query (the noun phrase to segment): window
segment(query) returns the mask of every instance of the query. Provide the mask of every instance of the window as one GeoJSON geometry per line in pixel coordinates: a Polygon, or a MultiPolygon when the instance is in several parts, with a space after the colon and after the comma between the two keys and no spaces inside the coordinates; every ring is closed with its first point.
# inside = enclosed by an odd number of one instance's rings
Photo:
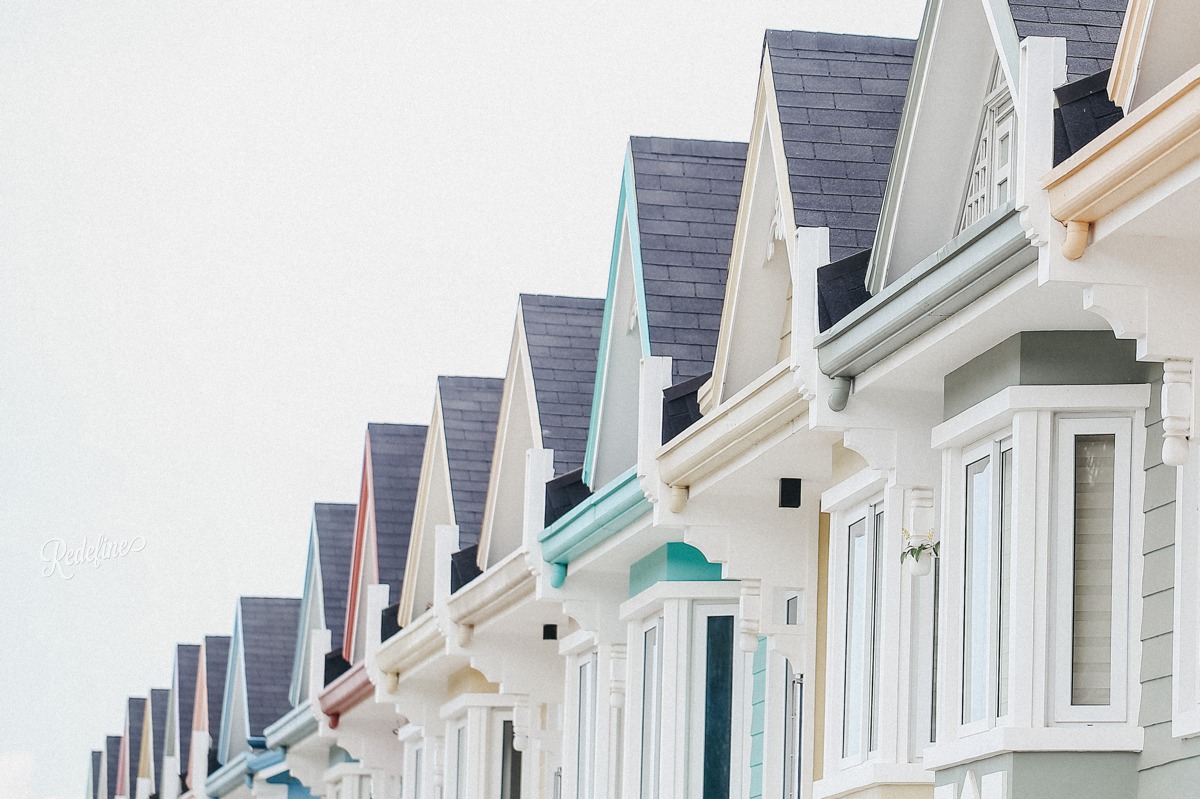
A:
{"type": "Polygon", "coordinates": [[[596,654],[592,653],[581,660],[578,670],[578,725],[577,748],[577,799],[594,799],[594,780],[596,732],[597,692],[596,670],[597,666],[596,654]]]}
{"type": "Polygon", "coordinates": [[[1008,716],[1010,585],[1010,545],[1012,517],[1013,450],[1010,440],[1006,438],[969,453],[965,460],[964,535],[963,696],[961,721],[963,725],[993,726],[995,719],[1008,716]]]}
{"type": "Polygon", "coordinates": [[[502,723],[501,791],[499,799],[521,799],[521,771],[522,753],[515,748],[513,722],[505,719],[502,723]]]}
{"type": "Polygon", "coordinates": [[[454,799],[465,799],[467,792],[466,787],[467,745],[467,730],[465,724],[455,729],[454,740],[455,744],[454,749],[454,799]]]}
{"type": "Polygon", "coordinates": [[[640,794],[643,799],[656,799],[658,792],[657,787],[659,759],[658,732],[661,714],[661,664],[660,637],[661,619],[656,619],[643,633],[642,716],[641,741],[641,765],[640,794]]]}
{"type": "Polygon", "coordinates": [[[422,799],[423,770],[424,760],[424,746],[417,746],[413,752],[412,761],[412,770],[410,799],[422,799]]]}
{"type": "Polygon", "coordinates": [[[877,502],[849,515],[851,521],[844,529],[847,545],[847,569],[842,754],[844,758],[863,758],[878,747],[880,677],[879,659],[882,625],[878,623],[881,613],[882,592],[878,590],[882,566],[884,517],[882,502],[877,502]]]}
{"type": "Polygon", "coordinates": [[[1123,720],[1126,670],[1127,611],[1124,593],[1113,588],[1128,585],[1128,546],[1130,507],[1130,420],[1126,418],[1096,419],[1060,418],[1056,450],[1058,479],[1058,539],[1060,594],[1065,600],[1059,610],[1058,624],[1057,715],[1060,721],[1123,720]]]}
{"type": "Polygon", "coordinates": [[[703,620],[705,676],[702,799],[723,799],[730,794],[731,750],[732,736],[734,669],[734,615],[709,615],[703,620]]]}
{"type": "Polygon", "coordinates": [[[1014,115],[1012,99],[998,59],[994,63],[972,165],[972,172],[967,185],[957,232],[967,229],[992,211],[1004,205],[1011,197],[1011,163],[1014,152],[1014,115]]]}
{"type": "Polygon", "coordinates": [[[802,782],[802,760],[803,688],[803,676],[794,674],[790,662],[787,662],[785,672],[785,719],[784,742],[784,772],[783,779],[785,799],[800,799],[802,782]]]}

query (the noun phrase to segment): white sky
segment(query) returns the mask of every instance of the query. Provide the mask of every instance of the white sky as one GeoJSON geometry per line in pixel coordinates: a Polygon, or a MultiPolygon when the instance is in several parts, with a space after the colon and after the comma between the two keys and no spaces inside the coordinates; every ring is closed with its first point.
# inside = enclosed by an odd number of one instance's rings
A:
{"type": "Polygon", "coordinates": [[[172,644],[229,632],[238,594],[300,595],[312,502],[355,501],[367,421],[428,422],[436,374],[502,375],[518,291],[602,296],[624,147],[629,134],[744,140],[748,136],[765,27],[916,36],[922,0],[491,2],[372,4],[66,3],[30,0],[0,4],[0,785],[9,799],[81,795],[88,751],[121,729],[124,697],[169,685],[172,644]],[[56,537],[76,545],[99,536],[146,539],[143,551],[62,577],[42,577],[42,545],[56,537]]]}

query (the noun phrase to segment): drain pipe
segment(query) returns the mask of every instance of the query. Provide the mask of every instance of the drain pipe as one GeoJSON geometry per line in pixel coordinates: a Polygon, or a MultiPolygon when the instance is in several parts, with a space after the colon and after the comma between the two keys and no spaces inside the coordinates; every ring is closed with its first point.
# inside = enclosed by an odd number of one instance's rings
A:
{"type": "Polygon", "coordinates": [[[828,398],[828,405],[831,410],[835,412],[841,412],[846,408],[851,389],[852,379],[848,377],[833,377],[833,390],[828,398]]]}
{"type": "Polygon", "coordinates": [[[1070,261],[1078,260],[1083,254],[1088,244],[1090,228],[1090,222],[1071,220],[1066,223],[1066,237],[1062,247],[1062,255],[1070,261]]]}

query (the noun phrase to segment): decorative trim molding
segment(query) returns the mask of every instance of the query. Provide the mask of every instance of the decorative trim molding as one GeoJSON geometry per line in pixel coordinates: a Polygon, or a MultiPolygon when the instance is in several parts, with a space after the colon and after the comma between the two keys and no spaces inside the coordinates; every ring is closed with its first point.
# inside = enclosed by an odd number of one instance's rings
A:
{"type": "Polygon", "coordinates": [[[1163,419],[1163,463],[1177,468],[1187,463],[1190,451],[1189,440],[1192,432],[1193,390],[1193,371],[1191,359],[1171,359],[1165,361],[1163,365],[1163,384],[1161,396],[1161,411],[1163,419]]]}

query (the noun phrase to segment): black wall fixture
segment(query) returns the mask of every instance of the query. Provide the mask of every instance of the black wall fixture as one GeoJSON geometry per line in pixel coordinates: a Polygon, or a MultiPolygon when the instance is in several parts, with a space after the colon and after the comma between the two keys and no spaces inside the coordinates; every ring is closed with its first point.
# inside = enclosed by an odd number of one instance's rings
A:
{"type": "Polygon", "coordinates": [[[779,508],[799,508],[801,505],[801,496],[802,480],[799,478],[780,478],[779,485],[779,508]]]}

